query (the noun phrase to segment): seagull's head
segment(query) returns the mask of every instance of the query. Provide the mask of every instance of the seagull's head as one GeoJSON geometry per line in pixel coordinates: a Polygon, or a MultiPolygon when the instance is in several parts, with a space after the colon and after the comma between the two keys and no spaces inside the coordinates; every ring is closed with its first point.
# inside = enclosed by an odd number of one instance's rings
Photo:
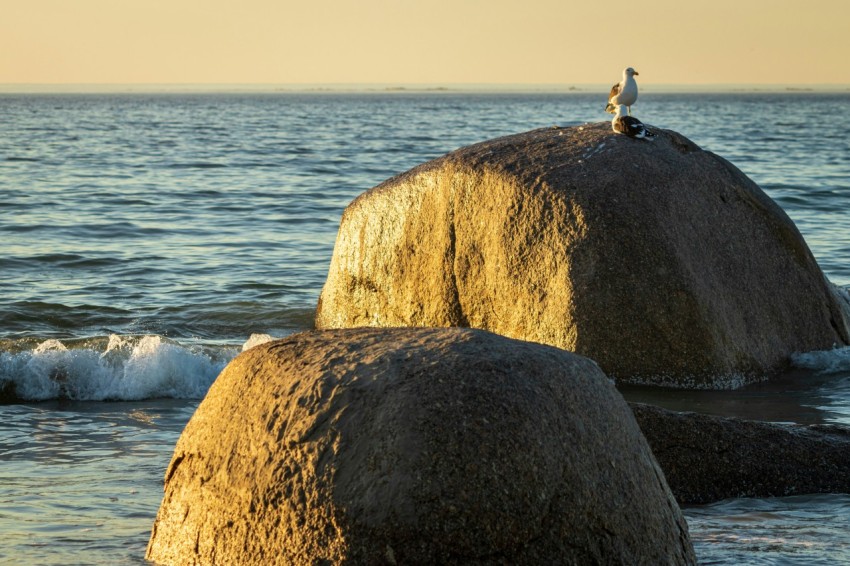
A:
{"type": "Polygon", "coordinates": [[[631,67],[627,67],[623,72],[624,76],[630,77],[639,75],[640,74],[631,67]]]}

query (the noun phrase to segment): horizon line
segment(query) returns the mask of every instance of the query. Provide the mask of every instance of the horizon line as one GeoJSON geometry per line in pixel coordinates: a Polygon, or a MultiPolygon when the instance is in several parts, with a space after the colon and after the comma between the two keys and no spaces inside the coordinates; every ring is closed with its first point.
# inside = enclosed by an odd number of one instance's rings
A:
{"type": "MultiPolygon", "coordinates": [[[[354,93],[433,92],[464,93],[498,93],[502,92],[531,93],[537,92],[569,94],[574,93],[607,91],[611,86],[607,83],[415,83],[393,82],[358,83],[216,83],[212,82],[192,83],[166,83],[146,82],[124,83],[92,82],[72,83],[0,83],[0,94],[19,94],[146,93],[354,93]]],[[[641,86],[642,92],[728,92],[732,93],[749,92],[850,92],[850,83],[649,83],[641,86]]]]}

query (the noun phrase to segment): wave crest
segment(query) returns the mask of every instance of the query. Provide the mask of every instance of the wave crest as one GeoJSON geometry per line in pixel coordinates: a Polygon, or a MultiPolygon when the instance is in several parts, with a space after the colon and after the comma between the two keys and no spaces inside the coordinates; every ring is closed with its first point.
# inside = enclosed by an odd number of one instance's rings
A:
{"type": "Polygon", "coordinates": [[[235,346],[218,346],[184,345],[158,335],[132,336],[111,335],[107,339],[103,338],[68,344],[55,339],[40,342],[35,348],[0,353],[0,387],[14,398],[31,401],[39,401],[63,398],[77,400],[138,400],[150,398],[174,398],[199,399],[203,397],[217,376],[228,362],[239,353],[240,348],[235,346]]]}
{"type": "Polygon", "coordinates": [[[831,350],[815,351],[795,354],[792,358],[792,362],[795,367],[813,370],[820,374],[835,374],[839,373],[850,372],[850,347],[838,347],[831,350]]]}

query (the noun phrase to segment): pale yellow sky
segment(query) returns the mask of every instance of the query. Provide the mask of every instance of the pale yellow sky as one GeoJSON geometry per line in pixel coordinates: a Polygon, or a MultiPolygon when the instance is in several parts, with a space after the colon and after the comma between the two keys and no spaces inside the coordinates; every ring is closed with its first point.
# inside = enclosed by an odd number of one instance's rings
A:
{"type": "Polygon", "coordinates": [[[429,83],[569,84],[614,83],[624,65],[638,68],[642,84],[850,84],[850,0],[643,0],[632,2],[541,0],[0,0],[0,83],[429,83]]]}

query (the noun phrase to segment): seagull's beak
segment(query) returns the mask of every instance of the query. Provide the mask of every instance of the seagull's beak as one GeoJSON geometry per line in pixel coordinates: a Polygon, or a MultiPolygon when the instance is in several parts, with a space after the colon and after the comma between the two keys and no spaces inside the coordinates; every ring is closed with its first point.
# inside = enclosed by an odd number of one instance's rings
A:
{"type": "Polygon", "coordinates": [[[640,74],[636,71],[634,71],[634,75],[636,76],[640,74]]]}

